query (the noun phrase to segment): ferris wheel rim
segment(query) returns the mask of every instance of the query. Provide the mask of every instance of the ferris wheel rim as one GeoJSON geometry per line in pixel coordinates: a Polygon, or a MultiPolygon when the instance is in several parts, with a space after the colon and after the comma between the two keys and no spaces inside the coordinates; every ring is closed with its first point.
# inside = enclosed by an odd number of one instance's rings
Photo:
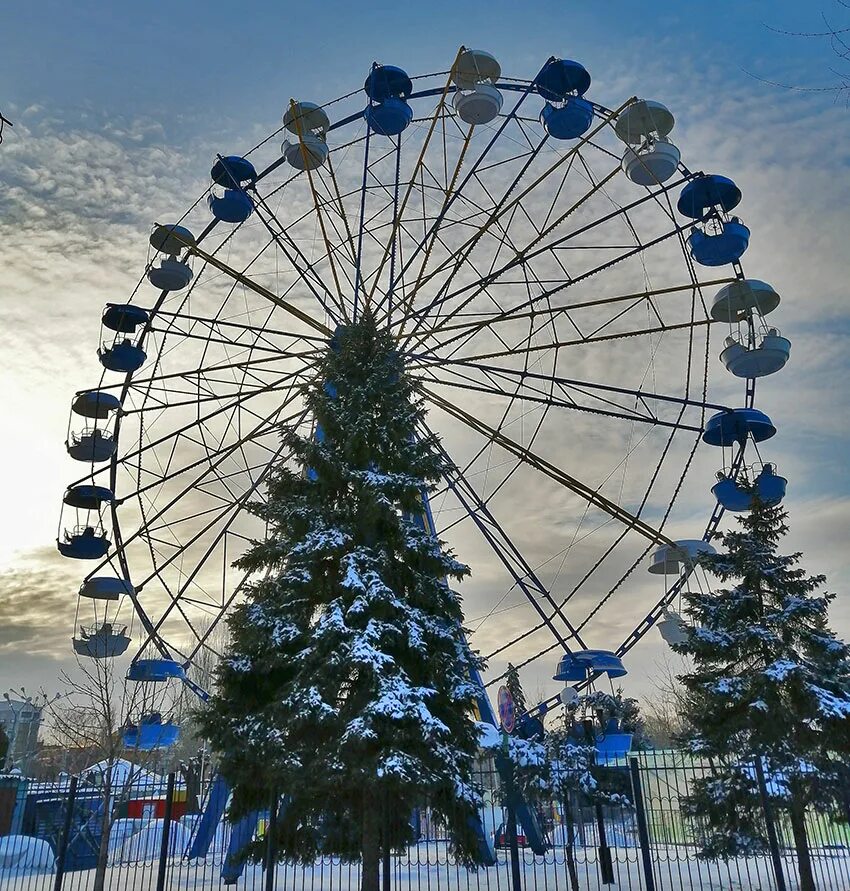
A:
{"type": "MultiPolygon", "coordinates": [[[[118,503],[111,506],[115,543],[114,557],[116,555],[127,580],[131,578],[129,566],[126,559],[126,552],[118,515],[118,503]]],[[[534,81],[521,81],[514,79],[505,79],[498,82],[496,86],[502,89],[521,93],[523,98],[531,92],[534,81]]],[[[110,459],[110,481],[114,488],[116,483],[117,471],[120,462],[117,453],[110,459]]],[[[363,118],[362,114],[353,115],[331,124],[329,131],[337,129],[363,118]]],[[[281,166],[285,159],[281,158],[268,166],[257,175],[257,182],[281,166]]],[[[152,311],[152,317],[147,330],[152,330],[153,322],[153,315],[157,313],[166,299],[167,291],[163,291],[158,298],[152,311]]],[[[428,89],[412,93],[410,99],[416,99],[438,94],[445,91],[428,89]]],[[[616,113],[594,102],[594,113],[611,116],[616,113]]],[[[128,374],[122,388],[122,403],[128,392],[131,385],[132,374],[128,374]]],[[[199,243],[214,229],[218,221],[213,221],[198,238],[199,243]]],[[[162,643],[156,634],[149,635],[153,644],[162,643]]],[[[242,224],[238,224],[227,239],[232,238],[241,228],[242,224]]],[[[414,80],[437,76],[436,74],[419,75],[414,80]]],[[[341,97],[336,100],[332,100],[323,107],[327,107],[347,97],[341,97]]],[[[681,235],[682,226],[670,235],[681,235]]],[[[116,435],[120,427],[121,415],[117,420],[116,435]]],[[[263,141],[261,145],[281,131],[279,130],[263,141]]],[[[134,603],[137,613],[143,612],[140,606],[134,603]]],[[[192,287],[194,288],[201,276],[199,275],[192,287]]],[[[611,123],[610,118],[600,126],[611,123]]],[[[688,181],[687,176],[679,182],[688,181]]],[[[221,250],[222,244],[215,251],[221,250]]]]}

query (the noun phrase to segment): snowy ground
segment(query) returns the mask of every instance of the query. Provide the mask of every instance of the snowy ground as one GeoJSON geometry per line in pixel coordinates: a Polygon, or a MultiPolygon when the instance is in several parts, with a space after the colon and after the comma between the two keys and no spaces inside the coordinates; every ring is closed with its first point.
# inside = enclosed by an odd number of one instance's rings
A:
{"type": "MultiPolygon", "coordinates": [[[[743,859],[724,864],[698,863],[689,849],[681,847],[655,848],[653,870],[656,891],[773,891],[776,887],[770,862],[760,859],[743,859]]],[[[499,851],[499,865],[472,874],[449,863],[444,844],[420,844],[409,858],[392,859],[391,889],[421,889],[429,891],[511,891],[510,864],[505,852],[499,851]]],[[[311,867],[278,866],[274,886],[279,891],[356,891],[359,877],[357,868],[328,859],[311,867]]],[[[632,847],[612,848],[616,886],[602,884],[593,849],[579,849],[576,871],[579,891],[607,891],[612,888],[646,889],[639,849],[632,847]]],[[[170,860],[164,888],[174,891],[218,891],[224,887],[220,880],[221,857],[200,861],[170,860]]],[[[522,891],[572,891],[562,849],[553,856],[534,858],[527,852],[521,852],[522,891]]],[[[158,862],[153,858],[146,861],[111,865],[106,880],[106,891],[155,891],[158,862]]],[[[815,861],[818,891],[850,891],[850,853],[842,850],[819,851],[815,861]]],[[[0,891],[53,891],[55,877],[51,871],[22,870],[0,876],[0,891]]],[[[259,866],[248,867],[235,887],[236,891],[264,891],[266,878],[259,866]]],[[[93,887],[94,871],[67,873],[61,891],[89,891],[93,887]]],[[[798,886],[791,862],[785,862],[786,886],[791,891],[798,886]]]]}

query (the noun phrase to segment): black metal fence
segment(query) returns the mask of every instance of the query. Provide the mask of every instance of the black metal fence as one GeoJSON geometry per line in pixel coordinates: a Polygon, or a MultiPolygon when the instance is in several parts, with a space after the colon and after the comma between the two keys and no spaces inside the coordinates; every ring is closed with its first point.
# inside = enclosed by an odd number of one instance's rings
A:
{"type": "MultiPolygon", "coordinates": [[[[425,808],[417,816],[418,841],[401,854],[383,858],[383,889],[521,891],[588,891],[615,887],[651,891],[751,889],[755,891],[791,891],[799,886],[790,826],[781,809],[771,813],[769,794],[764,820],[774,844],[764,855],[709,862],[697,858],[698,829],[679,806],[694,779],[709,770],[676,752],[649,751],[598,769],[600,782],[627,795],[628,806],[601,806],[575,796],[569,801],[544,800],[534,806],[546,837],[546,853],[534,854],[521,825],[516,827],[516,848],[511,850],[511,833],[498,775],[487,764],[480,777],[485,792],[484,829],[496,852],[496,865],[470,872],[453,862],[445,832],[425,808]]],[[[144,770],[126,772],[107,788],[87,777],[35,783],[0,777],[0,891],[176,891],[224,887],[223,873],[233,828],[224,820],[213,824],[203,856],[192,856],[210,789],[198,796],[176,775],[160,776],[147,764],[144,770]]],[[[359,887],[359,866],[327,855],[308,865],[248,863],[231,882],[236,888],[260,891],[345,891],[359,887]]],[[[817,889],[850,890],[850,829],[846,802],[806,815],[817,889]]],[[[249,835],[263,842],[272,813],[260,814],[249,835]]]]}

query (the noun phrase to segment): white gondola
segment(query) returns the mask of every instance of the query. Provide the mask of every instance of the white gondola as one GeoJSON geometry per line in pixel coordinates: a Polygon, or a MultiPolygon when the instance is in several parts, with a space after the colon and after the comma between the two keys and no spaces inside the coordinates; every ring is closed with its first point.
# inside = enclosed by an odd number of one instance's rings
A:
{"type": "MultiPolygon", "coordinates": [[[[674,576],[676,580],[672,590],[679,594],[685,582],[685,577],[693,571],[701,555],[715,555],[718,551],[708,542],[701,539],[678,540],[671,544],[663,544],[652,553],[648,570],[651,574],[664,576],[664,589],[665,595],[670,589],[670,582],[666,576],[674,576]]],[[[679,614],[668,603],[655,625],[667,645],[684,644],[688,638],[687,629],[679,614]]]]}
{"type": "Polygon", "coordinates": [[[785,366],[790,356],[791,341],[782,336],[777,328],[768,328],[751,348],[744,343],[739,336],[731,335],[726,338],[724,349],[719,357],[729,372],[737,377],[751,379],[766,376],[777,372],[785,366]]]}
{"type": "Polygon", "coordinates": [[[780,302],[780,296],[770,284],[754,279],[731,281],[715,295],[711,310],[712,319],[729,324],[731,329],[719,358],[729,372],[739,378],[752,379],[776,373],[784,368],[790,357],[791,341],[776,328],[767,326],[764,322],[764,317],[775,310],[780,302]]]}
{"type": "Polygon", "coordinates": [[[678,540],[672,545],[661,545],[652,555],[648,571],[653,574],[678,574],[683,567],[690,569],[694,566],[700,555],[705,554],[713,555],[717,553],[715,548],[708,542],[701,540],[678,540]]]}
{"type": "Polygon", "coordinates": [[[681,157],[679,149],[667,138],[676,121],[671,112],[661,103],[649,100],[635,100],[620,114],[615,125],[615,132],[628,146],[621,161],[623,169],[630,181],[643,186],[653,186],[664,182],[671,178],[678,168],[681,157]]]}
{"type": "Polygon", "coordinates": [[[109,601],[117,601],[125,595],[132,595],[136,592],[133,587],[127,580],[113,577],[93,577],[85,580],[79,590],[79,595],[91,599],[109,601]]]}
{"type": "Polygon", "coordinates": [[[120,408],[120,401],[113,394],[103,391],[89,391],[77,395],[72,404],[72,420],[74,415],[95,421],[95,426],[87,426],[79,431],[74,431],[69,428],[66,444],[67,453],[75,460],[90,463],[99,463],[110,459],[118,448],[110,424],[120,408]]]}
{"type": "Polygon", "coordinates": [[[743,321],[754,313],[764,317],[775,309],[780,304],[780,296],[771,285],[757,279],[747,279],[728,283],[715,296],[711,309],[712,320],[731,323],[743,321]]]}
{"type": "Polygon", "coordinates": [[[111,658],[122,655],[128,649],[131,639],[127,632],[127,626],[118,626],[109,622],[105,622],[100,625],[89,627],[80,627],[80,636],[72,638],[73,649],[76,654],[96,659],[102,659],[111,658]]]}
{"type": "Polygon", "coordinates": [[[468,124],[484,124],[492,122],[499,114],[503,101],[502,93],[494,86],[501,74],[501,65],[490,53],[478,50],[463,50],[452,72],[452,78],[457,88],[452,100],[453,106],[461,120],[468,124]]]}
{"type": "Polygon", "coordinates": [[[296,142],[284,141],[281,146],[281,151],[288,163],[297,170],[314,170],[325,163],[330,152],[326,142],[326,134],[331,122],[323,108],[312,102],[292,102],[282,119],[286,129],[297,137],[296,142]]]}
{"type": "Polygon", "coordinates": [[[661,619],[656,625],[664,641],[669,645],[680,645],[686,643],[688,639],[688,634],[684,624],[678,613],[674,610],[668,608],[663,611],[661,619]]]}
{"type": "Polygon", "coordinates": [[[188,261],[177,259],[179,255],[196,244],[193,234],[183,226],[173,224],[156,226],[152,231],[149,241],[156,254],[151,262],[147,273],[150,283],[159,290],[176,291],[186,288],[191,282],[193,273],[188,261]]]}

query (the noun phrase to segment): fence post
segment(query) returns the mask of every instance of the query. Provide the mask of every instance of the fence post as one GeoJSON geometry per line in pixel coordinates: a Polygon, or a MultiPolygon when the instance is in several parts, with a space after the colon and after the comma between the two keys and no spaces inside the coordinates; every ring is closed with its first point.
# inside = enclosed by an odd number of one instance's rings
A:
{"type": "Polygon", "coordinates": [[[761,756],[755,756],[755,769],[765,820],[776,883],[777,891],[786,891],[786,887],[783,868],[772,809],[769,799],[761,756]]]}
{"type": "Polygon", "coordinates": [[[630,759],[630,769],[639,840],[641,851],[646,891],[655,891],[655,886],[650,846],[650,841],[644,800],[642,790],[639,761],[637,757],[633,756],[630,759]]]}
{"type": "Polygon", "coordinates": [[[271,797],[268,822],[266,830],[267,838],[266,861],[265,891],[274,891],[276,874],[277,856],[277,830],[278,804],[279,798],[276,790],[271,797]]]}
{"type": "Polygon", "coordinates": [[[598,845],[599,862],[602,881],[603,884],[616,884],[613,869],[613,865],[610,848],[607,844],[607,840],[603,812],[601,802],[595,801],[595,813],[597,825],[599,846],[598,845]]]}
{"type": "Polygon", "coordinates": [[[516,814],[512,802],[512,774],[513,772],[511,767],[511,777],[509,781],[509,786],[506,811],[507,815],[507,824],[506,829],[509,846],[511,867],[512,883],[512,891],[521,891],[521,875],[519,863],[519,856],[518,841],[516,829],[516,814]]]}
{"type": "Polygon", "coordinates": [[[173,806],[173,799],[175,780],[175,774],[172,772],[168,774],[167,781],[166,797],[161,844],[156,887],[156,891],[164,891],[165,883],[170,835],[170,828],[173,806]]]}
{"type": "Polygon", "coordinates": [[[78,780],[78,776],[71,776],[62,831],[59,841],[56,862],[56,874],[54,884],[54,891],[61,891],[64,875],[66,856],[70,835],[78,780]]]}

